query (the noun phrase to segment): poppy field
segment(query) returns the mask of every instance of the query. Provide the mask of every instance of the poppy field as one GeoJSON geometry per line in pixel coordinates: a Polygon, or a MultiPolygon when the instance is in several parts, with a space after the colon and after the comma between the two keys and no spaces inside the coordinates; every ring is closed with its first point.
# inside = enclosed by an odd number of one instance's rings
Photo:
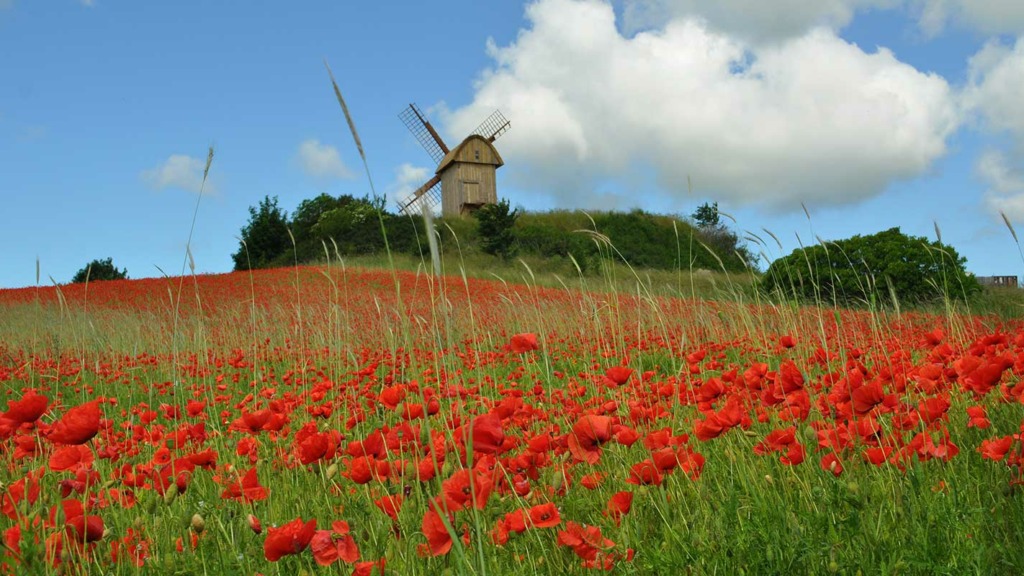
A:
{"type": "Polygon", "coordinates": [[[0,291],[0,574],[590,574],[1024,574],[1024,323],[991,317],[849,310],[767,302],[753,296],[712,301],[625,291],[552,289],[531,283],[325,266],[0,291]]]}

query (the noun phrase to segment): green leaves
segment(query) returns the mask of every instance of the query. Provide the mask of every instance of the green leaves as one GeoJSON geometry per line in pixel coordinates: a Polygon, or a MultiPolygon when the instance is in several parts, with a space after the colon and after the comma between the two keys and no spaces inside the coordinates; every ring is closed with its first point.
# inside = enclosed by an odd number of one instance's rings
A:
{"type": "Polygon", "coordinates": [[[95,259],[77,272],[73,277],[71,283],[77,283],[107,280],[111,280],[128,279],[127,269],[118,270],[114,265],[111,258],[107,258],[103,260],[95,259]]]}
{"type": "Polygon", "coordinates": [[[975,278],[965,270],[966,262],[952,247],[921,237],[905,236],[897,227],[869,236],[856,235],[848,239],[824,243],[796,250],[789,255],[772,263],[759,286],[766,292],[781,292],[786,296],[829,303],[855,304],[860,303],[893,303],[893,293],[899,302],[918,303],[943,299],[968,299],[981,290],[975,278]]]}

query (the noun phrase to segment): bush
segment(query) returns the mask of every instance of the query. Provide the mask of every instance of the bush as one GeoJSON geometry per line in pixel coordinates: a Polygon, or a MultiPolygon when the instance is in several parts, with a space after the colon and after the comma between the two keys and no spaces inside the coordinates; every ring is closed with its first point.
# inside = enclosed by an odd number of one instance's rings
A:
{"type": "Polygon", "coordinates": [[[475,212],[475,216],[478,222],[478,231],[481,250],[485,253],[501,257],[506,260],[514,256],[517,250],[513,228],[519,215],[519,209],[511,210],[507,199],[503,199],[499,203],[485,205],[475,212]]]}
{"type": "Polygon", "coordinates": [[[966,260],[951,247],[922,237],[909,237],[900,232],[898,227],[868,236],[860,236],[799,249],[773,262],[760,283],[762,290],[806,300],[850,304],[863,303],[881,305],[891,302],[893,294],[898,301],[912,304],[945,298],[968,299],[982,290],[976,278],[965,270],[966,260]]]}
{"type": "Polygon", "coordinates": [[[73,277],[71,283],[79,283],[95,281],[128,279],[127,269],[118,270],[114,265],[111,258],[107,258],[103,260],[94,260],[78,271],[73,277]]]}

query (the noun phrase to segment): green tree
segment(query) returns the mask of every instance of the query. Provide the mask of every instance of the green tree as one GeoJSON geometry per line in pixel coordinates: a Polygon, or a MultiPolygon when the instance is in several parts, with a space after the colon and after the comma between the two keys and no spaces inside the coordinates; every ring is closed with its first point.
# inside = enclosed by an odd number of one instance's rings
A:
{"type": "Polygon", "coordinates": [[[488,204],[477,210],[474,214],[478,222],[478,232],[482,251],[488,254],[499,256],[505,260],[514,256],[517,250],[513,228],[519,215],[519,209],[511,209],[507,198],[495,204],[488,204]]]}
{"type": "Polygon", "coordinates": [[[691,217],[696,229],[697,239],[720,259],[727,270],[741,271],[745,268],[758,269],[757,260],[754,254],[750,252],[735,232],[722,223],[721,217],[717,202],[710,203],[706,202],[695,210],[691,217]]]}
{"type": "Polygon", "coordinates": [[[289,236],[289,222],[286,213],[279,208],[277,197],[266,196],[257,207],[249,206],[250,218],[247,224],[241,229],[240,242],[238,251],[232,255],[235,271],[269,267],[279,263],[283,263],[292,246],[289,236]]]}
{"type": "Polygon", "coordinates": [[[719,228],[721,225],[721,221],[717,202],[710,204],[706,202],[695,210],[692,216],[693,221],[702,229],[713,228],[719,228]]]}
{"type": "Polygon", "coordinates": [[[311,229],[312,236],[318,239],[333,239],[342,254],[365,254],[384,249],[384,241],[380,226],[378,215],[383,209],[382,204],[366,197],[360,199],[346,195],[339,198],[336,207],[321,214],[317,222],[311,229]]]}
{"type": "Polygon", "coordinates": [[[96,259],[89,263],[75,274],[70,282],[77,283],[96,281],[128,279],[127,269],[118,270],[116,266],[112,263],[112,258],[107,258],[103,260],[96,259]]]}
{"type": "Polygon", "coordinates": [[[856,235],[850,238],[799,249],[772,263],[760,283],[762,290],[814,301],[884,305],[892,302],[893,294],[899,302],[920,303],[943,298],[967,299],[981,291],[975,276],[966,271],[966,259],[958,254],[954,248],[922,237],[912,237],[902,234],[898,227],[867,236],[856,235]]]}
{"type": "Polygon", "coordinates": [[[297,242],[308,239],[311,235],[312,229],[317,223],[323,214],[338,207],[342,204],[342,200],[325,193],[322,193],[315,197],[301,201],[292,215],[291,221],[293,233],[297,242]]]}

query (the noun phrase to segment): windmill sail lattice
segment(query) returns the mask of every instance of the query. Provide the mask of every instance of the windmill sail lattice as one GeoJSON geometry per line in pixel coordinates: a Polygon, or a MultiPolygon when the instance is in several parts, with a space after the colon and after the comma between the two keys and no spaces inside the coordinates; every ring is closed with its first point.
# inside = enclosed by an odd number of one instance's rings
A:
{"type": "Polygon", "coordinates": [[[422,114],[415,104],[411,104],[398,116],[431,157],[438,165],[449,150],[440,137],[422,114]]]}
{"type": "Polygon", "coordinates": [[[499,110],[495,110],[490,116],[475,129],[472,133],[488,138],[492,142],[509,129],[510,123],[499,110]]]}

